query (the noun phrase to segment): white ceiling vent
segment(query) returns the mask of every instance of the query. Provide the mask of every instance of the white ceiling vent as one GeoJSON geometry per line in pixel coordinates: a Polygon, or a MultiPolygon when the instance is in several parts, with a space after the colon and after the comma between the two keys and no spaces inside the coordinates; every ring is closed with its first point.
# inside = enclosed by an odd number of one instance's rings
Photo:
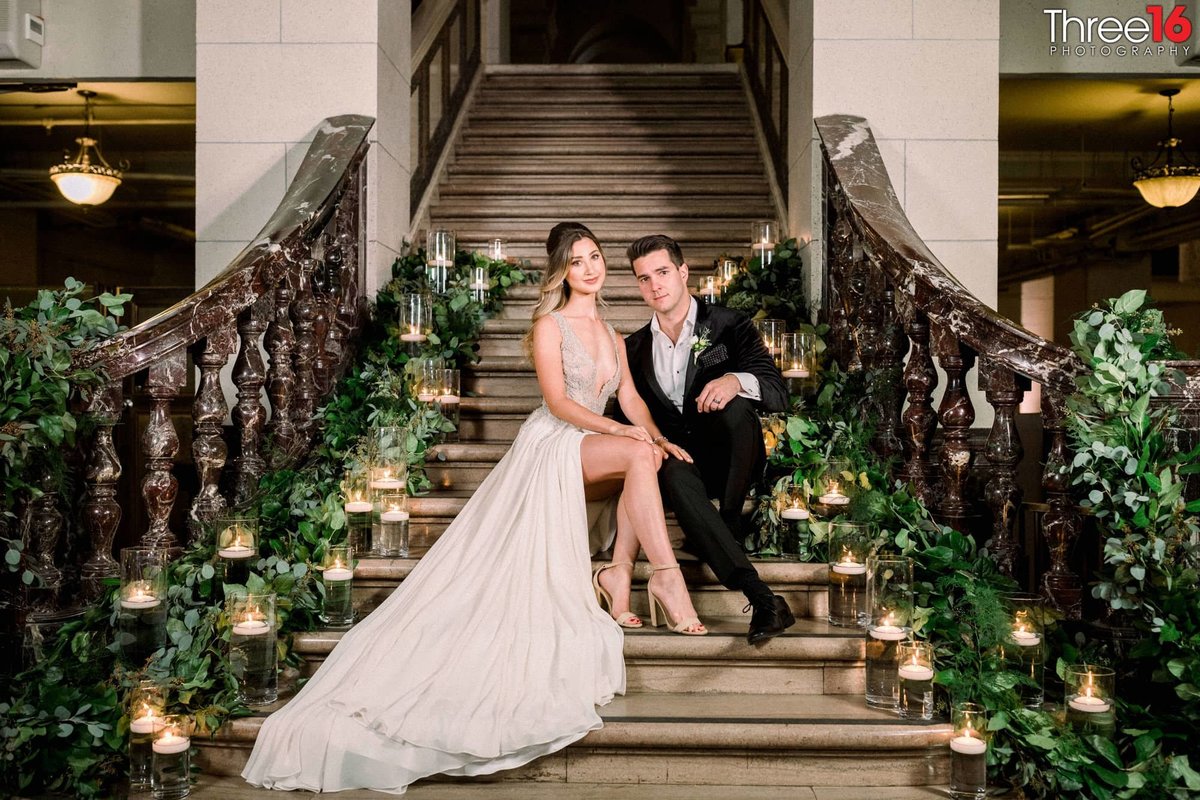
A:
{"type": "Polygon", "coordinates": [[[0,0],[0,70],[11,69],[39,68],[41,65],[42,47],[44,40],[45,24],[41,14],[41,0],[0,0]]]}

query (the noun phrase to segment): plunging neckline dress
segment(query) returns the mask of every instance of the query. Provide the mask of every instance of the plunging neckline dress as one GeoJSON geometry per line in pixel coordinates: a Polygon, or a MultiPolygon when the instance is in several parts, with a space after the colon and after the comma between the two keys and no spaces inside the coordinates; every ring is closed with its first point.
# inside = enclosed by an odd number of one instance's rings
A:
{"type": "MultiPolygon", "coordinates": [[[[590,587],[591,560],[579,444],[587,432],[554,416],[544,402],[522,424],[513,445],[406,579],[376,610],[346,633],[316,674],[292,700],[265,720],[242,777],[265,788],[336,791],[359,788],[401,794],[412,782],[434,774],[469,776],[513,768],[566,746],[603,725],[596,708],[626,690],[621,628],[596,603],[590,587]]],[[[600,415],[621,380],[619,369],[597,390],[598,367],[569,323],[554,312],[561,334],[563,371],[568,397],[600,415]]],[[[617,334],[607,325],[615,352],[617,334]]]]}

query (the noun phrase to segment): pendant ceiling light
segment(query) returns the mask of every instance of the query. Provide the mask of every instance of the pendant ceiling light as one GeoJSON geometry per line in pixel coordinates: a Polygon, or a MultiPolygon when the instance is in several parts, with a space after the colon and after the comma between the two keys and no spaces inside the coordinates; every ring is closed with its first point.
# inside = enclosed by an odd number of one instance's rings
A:
{"type": "Polygon", "coordinates": [[[79,90],[78,94],[85,99],[85,128],[83,136],[75,140],[80,146],[75,158],[50,168],[49,175],[62,195],[71,202],[81,205],[99,205],[107,201],[122,181],[122,172],[108,164],[100,152],[97,141],[91,135],[92,110],[91,103],[96,93],[89,90],[79,90]]]}
{"type": "Polygon", "coordinates": [[[1159,208],[1183,206],[1194,198],[1200,188],[1200,168],[1190,162],[1180,147],[1182,141],[1173,136],[1173,97],[1181,91],[1176,88],[1162,90],[1158,93],[1168,99],[1168,131],[1166,139],[1158,143],[1159,150],[1153,162],[1146,166],[1140,158],[1132,158],[1131,165],[1134,171],[1134,185],[1140,192],[1144,200],[1151,205],[1159,208]]]}

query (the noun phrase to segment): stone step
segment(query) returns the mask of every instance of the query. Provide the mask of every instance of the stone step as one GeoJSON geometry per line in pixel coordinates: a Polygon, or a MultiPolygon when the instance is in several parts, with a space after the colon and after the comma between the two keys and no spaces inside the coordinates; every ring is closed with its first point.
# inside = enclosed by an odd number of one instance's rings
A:
{"type": "MultiPolygon", "coordinates": [[[[590,103],[585,105],[547,104],[522,108],[520,119],[532,123],[558,121],[578,122],[583,121],[595,121],[615,126],[630,123],[668,123],[680,120],[691,122],[707,121],[725,122],[731,119],[739,120],[749,127],[749,113],[744,103],[706,106],[699,100],[695,106],[687,107],[648,104],[631,105],[618,102],[590,103]]],[[[514,116],[511,109],[497,106],[483,107],[477,100],[470,113],[469,122],[484,121],[512,121],[514,116]]]]}
{"type": "MultiPolygon", "coordinates": [[[[731,233],[725,240],[712,242],[689,240],[678,240],[691,272],[711,272],[719,259],[738,255],[749,256],[748,240],[749,226],[747,226],[747,237],[739,240],[731,233]]],[[[509,236],[499,236],[506,239],[506,253],[511,257],[529,261],[531,270],[538,271],[546,267],[545,238],[548,229],[538,240],[524,239],[514,239],[509,236]]],[[[610,276],[621,274],[632,274],[624,252],[631,241],[613,242],[602,239],[601,243],[606,254],[610,276]]],[[[474,249],[481,249],[486,240],[481,233],[477,240],[464,238],[472,231],[461,231],[459,241],[474,249]]],[[[648,224],[641,234],[661,232],[648,224]]]]}
{"type": "MultiPolygon", "coordinates": [[[[409,499],[412,557],[406,559],[370,557],[361,558],[355,571],[354,602],[359,614],[366,614],[378,606],[408,574],[436,536],[431,529],[438,524],[444,529],[465,503],[467,493],[439,493],[409,499]]],[[[778,594],[784,597],[798,619],[823,620],[828,616],[827,566],[779,559],[752,559],[762,579],[778,594]]],[[[718,617],[741,618],[747,600],[741,593],[726,589],[718,583],[711,570],[686,553],[678,554],[694,605],[702,618],[718,617]]],[[[634,613],[649,614],[644,585],[650,574],[648,563],[637,562],[632,603],[634,613]]],[[[668,527],[680,541],[681,535],[672,515],[668,514],[668,527]]]]}
{"type": "MultiPolygon", "coordinates": [[[[756,695],[732,694],[686,695],[662,693],[619,696],[599,711],[606,724],[570,747],[525,766],[493,776],[492,780],[549,783],[612,783],[663,784],[692,779],[733,786],[857,786],[894,787],[945,783],[948,777],[950,725],[943,723],[912,723],[898,719],[895,714],[867,708],[860,695],[756,695]]],[[[207,775],[234,776],[241,772],[264,719],[287,700],[254,714],[227,722],[211,739],[194,739],[196,764],[207,775]]],[[[873,797],[888,797],[877,790],[873,797]]]]}
{"type": "Polygon", "coordinates": [[[715,192],[725,198],[766,196],[768,191],[765,178],[753,176],[661,176],[649,187],[637,181],[619,181],[607,176],[557,176],[525,175],[503,176],[490,175],[473,177],[464,171],[454,183],[443,183],[438,190],[441,199],[452,199],[460,197],[501,198],[517,195],[521,197],[536,196],[561,199],[594,196],[599,193],[608,197],[611,202],[622,202],[625,196],[647,197],[647,189],[664,198],[715,192]],[[542,194],[552,190],[553,195],[542,194]]]}
{"type": "Polygon", "coordinates": [[[545,218],[547,209],[554,209],[561,218],[581,217],[594,221],[606,218],[623,218],[638,217],[663,221],[696,218],[721,219],[729,216],[740,219],[748,217],[760,218],[773,212],[770,200],[764,195],[747,195],[732,197],[701,198],[682,194],[674,196],[639,196],[618,202],[606,197],[542,195],[491,198],[475,197],[442,198],[431,207],[431,216],[435,219],[449,217],[464,218],[468,217],[513,218],[525,216],[545,218]]]}
{"type": "MultiPolygon", "coordinates": [[[[600,800],[881,800],[878,789],[871,787],[823,786],[818,787],[705,785],[694,783],[648,784],[606,783],[570,783],[505,781],[483,776],[466,781],[451,782],[434,779],[416,784],[405,793],[406,800],[600,800]]],[[[226,777],[201,774],[196,780],[189,796],[201,800],[254,800],[277,796],[276,792],[250,786],[236,776],[226,777]]],[[[889,787],[885,800],[933,800],[946,797],[945,792],[927,787],[889,787]]],[[[338,800],[380,800],[380,793],[361,790],[338,793],[338,800]]],[[[694,782],[704,777],[689,770],[687,774],[674,777],[694,782]]],[[[613,779],[624,780],[615,771],[613,779]]]]}
{"type": "MultiPolygon", "coordinates": [[[[688,637],[649,627],[625,631],[624,645],[628,693],[719,694],[784,694],[791,695],[862,694],[865,690],[863,631],[833,627],[822,621],[800,619],[788,632],[758,646],[745,644],[749,616],[734,618],[705,618],[708,636],[688,637]]],[[[306,676],[315,672],[345,633],[328,630],[293,635],[293,647],[303,660],[300,673],[306,676]]]]}
{"type": "Polygon", "coordinates": [[[573,175],[584,176],[650,175],[693,176],[727,175],[744,177],[765,175],[761,159],[757,154],[733,154],[721,157],[696,154],[688,156],[658,155],[608,155],[560,153],[533,158],[511,158],[504,154],[476,154],[468,156],[457,153],[454,160],[447,168],[447,177],[453,181],[460,175],[522,175],[545,176],[548,185],[553,185],[550,181],[568,178],[573,175]]]}
{"type": "MultiPolygon", "coordinates": [[[[518,357],[524,355],[523,342],[530,325],[529,319],[491,319],[485,326],[485,334],[480,341],[480,356],[485,359],[496,357],[518,357]]],[[[625,319],[617,318],[609,321],[621,336],[627,336],[640,328],[648,321],[650,313],[647,308],[644,319],[625,319]]]]}
{"type": "Polygon", "coordinates": [[[481,107],[500,106],[509,108],[534,109],[556,106],[573,109],[580,112],[601,113],[609,107],[628,108],[672,108],[686,118],[690,109],[710,105],[735,110],[744,118],[748,118],[749,112],[745,93],[740,86],[727,84],[722,86],[680,88],[667,92],[657,87],[593,87],[573,86],[555,90],[534,86],[527,87],[491,85],[485,83],[478,92],[475,101],[481,107]]]}
{"type": "Polygon", "coordinates": [[[673,135],[625,137],[599,136],[517,135],[510,136],[465,134],[456,145],[456,153],[464,157],[472,155],[504,154],[509,156],[575,154],[635,156],[664,154],[673,156],[694,153],[710,156],[719,154],[746,155],[755,153],[756,143],[752,137],[736,137],[722,136],[702,137],[673,135]]]}
{"type": "Polygon", "coordinates": [[[550,135],[567,137],[584,136],[608,136],[616,140],[625,139],[653,138],[665,135],[679,136],[748,138],[750,147],[755,146],[752,131],[744,120],[728,114],[707,113],[703,118],[695,119],[689,114],[681,117],[653,119],[635,119],[614,127],[608,119],[595,117],[559,119],[547,118],[529,119],[523,116],[519,119],[497,117],[493,118],[471,119],[464,128],[464,136],[515,136],[522,135],[541,136],[550,135]]]}
{"type": "Polygon", "coordinates": [[[464,397],[460,409],[459,439],[463,441],[487,441],[512,443],[520,426],[532,411],[542,404],[541,396],[511,397],[464,397]]]}

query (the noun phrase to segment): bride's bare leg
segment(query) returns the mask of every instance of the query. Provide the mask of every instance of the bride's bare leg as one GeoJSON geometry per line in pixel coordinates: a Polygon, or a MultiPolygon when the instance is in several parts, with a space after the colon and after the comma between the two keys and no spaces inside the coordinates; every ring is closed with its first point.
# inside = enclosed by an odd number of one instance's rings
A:
{"type": "Polygon", "coordinates": [[[625,494],[618,497],[616,534],[612,548],[612,563],[619,564],[626,563],[631,566],[605,570],[599,574],[599,582],[612,598],[612,614],[615,619],[625,612],[631,611],[630,600],[633,570],[632,566],[636,561],[639,549],[639,544],[625,505],[625,494]]]}
{"type": "MultiPolygon", "coordinates": [[[[636,536],[651,563],[657,565],[672,565],[677,563],[668,537],[657,477],[657,470],[661,462],[657,447],[625,437],[596,434],[584,437],[581,446],[581,458],[585,485],[623,477],[624,487],[620,504],[624,506],[624,520],[618,518],[618,537],[614,545],[614,560],[622,560],[623,556],[636,555],[636,544],[629,540],[636,536]],[[633,533],[622,540],[622,528],[633,533]]],[[[654,578],[655,592],[667,606],[672,618],[679,619],[696,616],[682,576],[677,569],[658,572],[654,578]]],[[[702,630],[702,626],[693,626],[687,630],[702,630]]]]}

